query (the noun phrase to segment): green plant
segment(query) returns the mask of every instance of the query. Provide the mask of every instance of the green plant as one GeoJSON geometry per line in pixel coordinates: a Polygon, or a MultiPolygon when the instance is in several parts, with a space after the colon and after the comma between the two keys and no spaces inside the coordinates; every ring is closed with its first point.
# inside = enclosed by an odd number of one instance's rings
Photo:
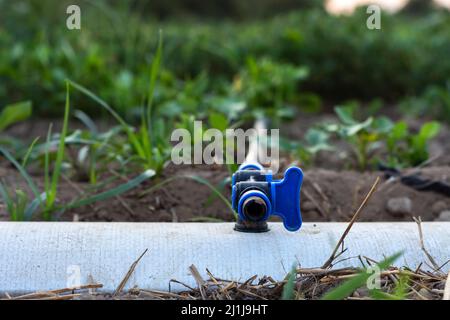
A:
{"type": "Polygon", "coordinates": [[[36,198],[31,202],[26,192],[20,189],[16,189],[13,193],[9,192],[5,187],[3,183],[0,183],[0,193],[6,205],[6,210],[10,217],[11,221],[19,221],[30,220],[34,213],[38,207],[40,202],[42,201],[44,197],[36,198]]]}
{"type": "Polygon", "coordinates": [[[140,115],[140,127],[135,131],[132,126],[125,121],[116,111],[103,100],[86,88],[73,81],[69,81],[70,85],[96,102],[111,114],[118,122],[122,127],[128,139],[128,144],[131,148],[131,155],[130,159],[137,162],[145,168],[154,170],[158,173],[160,173],[170,154],[169,149],[167,128],[163,119],[155,116],[153,108],[153,100],[161,62],[162,54],[162,36],[160,33],[160,39],[156,53],[151,65],[150,74],[150,81],[147,94],[147,102],[140,115]]]}
{"type": "MultiPolygon", "coordinates": [[[[345,282],[336,288],[333,289],[326,293],[322,298],[324,300],[341,300],[346,298],[352,294],[356,290],[361,287],[365,285],[369,279],[373,275],[373,271],[369,271],[368,268],[364,269],[358,274],[345,282]]],[[[392,265],[403,253],[397,253],[387,258],[381,262],[376,265],[376,269],[371,269],[381,271],[386,269],[392,265]]],[[[374,289],[370,290],[373,292],[374,289]]]]}
{"type": "Polygon", "coordinates": [[[299,160],[300,160],[302,166],[307,166],[311,165],[314,159],[318,152],[323,151],[330,151],[334,149],[332,145],[329,142],[330,136],[328,132],[319,128],[313,128],[308,129],[302,141],[294,141],[286,138],[280,139],[280,146],[282,149],[287,151],[299,160]]]}
{"type": "Polygon", "coordinates": [[[385,292],[384,292],[380,289],[373,289],[370,291],[370,295],[373,299],[380,300],[404,300],[406,297],[408,287],[410,279],[410,277],[407,272],[403,273],[402,272],[399,274],[399,278],[391,293],[385,292]]]}
{"type": "Polygon", "coordinates": [[[18,188],[13,191],[8,191],[7,184],[0,182],[0,193],[6,205],[6,209],[12,221],[30,220],[39,207],[44,209],[44,201],[46,197],[46,193],[39,194],[38,188],[23,166],[4,148],[0,147],[0,153],[9,161],[14,165],[26,182],[35,197],[31,202],[29,197],[23,190],[18,188]]]}
{"type": "MultiPolygon", "coordinates": [[[[24,167],[5,149],[0,146],[0,151],[16,168],[27,183],[35,198],[31,201],[26,193],[22,189],[17,189],[12,192],[8,191],[4,184],[0,182],[0,193],[6,204],[6,208],[12,220],[16,221],[23,220],[31,220],[39,208],[42,215],[45,220],[51,220],[55,218],[55,213],[62,214],[65,210],[87,205],[98,201],[102,201],[119,195],[137,186],[155,175],[155,171],[151,170],[147,170],[136,177],[109,190],[92,195],[90,192],[83,194],[78,198],[64,204],[57,203],[57,197],[62,170],[68,136],[68,126],[70,110],[70,91],[69,84],[67,81],[66,86],[66,100],[63,125],[57,144],[55,160],[51,168],[51,152],[50,148],[54,145],[51,140],[52,131],[52,127],[49,128],[45,145],[44,163],[44,192],[39,194],[38,188],[24,167]]],[[[26,153],[26,157],[24,163],[32,151],[37,140],[35,140],[26,153]]]]}
{"type": "Polygon", "coordinates": [[[76,118],[80,120],[87,128],[87,130],[77,130],[66,139],[71,166],[74,169],[77,180],[82,181],[88,181],[94,185],[98,182],[99,175],[108,171],[111,166],[115,163],[125,167],[127,161],[125,155],[127,151],[122,142],[121,136],[124,132],[122,126],[116,126],[111,128],[104,132],[100,132],[93,120],[87,114],[80,110],[76,110],[74,114],[76,118]],[[76,148],[72,150],[71,147],[73,144],[76,148]]]}
{"type": "Polygon", "coordinates": [[[291,270],[285,278],[285,283],[283,287],[283,290],[281,299],[284,300],[291,300],[295,299],[296,293],[295,286],[295,282],[297,273],[297,269],[296,265],[294,265],[291,270]]]}
{"type": "MultiPolygon", "coordinates": [[[[369,33],[359,26],[366,13],[359,9],[354,15],[336,17],[321,10],[304,10],[258,21],[245,21],[238,23],[226,21],[203,22],[193,21],[156,21],[147,18],[153,11],[138,10],[143,4],[129,5],[103,1],[87,1],[88,8],[83,14],[83,36],[60,27],[60,12],[65,9],[66,0],[51,5],[45,1],[30,0],[25,3],[0,2],[0,12],[4,13],[0,25],[2,32],[0,36],[0,73],[3,77],[0,92],[0,104],[6,104],[12,92],[18,100],[32,97],[35,113],[41,115],[60,115],[62,110],[52,107],[64,102],[59,86],[64,79],[69,77],[94,92],[114,106],[122,117],[131,116],[142,102],[141,95],[147,86],[147,71],[148,48],[155,46],[154,30],[162,27],[165,31],[165,54],[167,70],[173,76],[173,81],[161,85],[155,98],[155,103],[171,103],[172,97],[178,95],[181,86],[203,73],[207,74],[208,94],[230,95],[224,87],[237,73],[248,73],[251,69],[241,70],[251,56],[258,65],[263,59],[278,65],[305,66],[312,72],[302,83],[302,88],[320,95],[325,100],[357,98],[366,100],[371,97],[398,98],[408,94],[419,96],[431,85],[445,86],[450,69],[448,36],[450,25],[447,11],[435,12],[414,18],[415,29],[410,28],[411,18],[399,14],[386,16],[383,23],[390,33],[369,33]]],[[[84,97],[74,97],[73,103],[89,113],[93,103],[84,97]]],[[[180,94],[178,106],[190,106],[196,97],[188,92],[180,94]]],[[[256,67],[265,72],[260,78],[267,77],[270,83],[273,67],[256,67]]],[[[263,92],[258,96],[272,100],[278,99],[263,92]]],[[[426,113],[431,109],[424,105],[426,113]]],[[[282,110],[283,115],[289,110],[282,110]]]]}
{"type": "Polygon", "coordinates": [[[247,68],[243,70],[235,80],[233,84],[233,90],[246,101],[251,110],[257,110],[261,108],[267,113],[279,117],[293,117],[293,109],[287,105],[295,101],[297,91],[297,87],[300,81],[305,79],[308,75],[308,70],[304,67],[298,67],[290,64],[276,63],[268,59],[255,60],[254,58],[247,59],[247,68]]]}
{"type": "Polygon", "coordinates": [[[440,124],[434,121],[423,124],[418,133],[415,134],[410,131],[405,121],[400,121],[395,124],[387,135],[386,142],[388,154],[388,165],[392,167],[399,167],[416,166],[421,164],[429,158],[428,147],[428,142],[438,134],[440,130],[440,124]]]}
{"type": "Polygon", "coordinates": [[[9,214],[11,221],[23,221],[30,220],[33,215],[38,208],[41,201],[45,200],[44,195],[31,201],[27,193],[20,189],[17,189],[12,193],[6,189],[2,182],[0,184],[0,193],[6,205],[6,212],[9,214]]]}
{"type": "Polygon", "coordinates": [[[156,173],[152,170],[147,170],[133,178],[110,189],[102,192],[93,192],[93,190],[88,190],[76,198],[67,203],[57,203],[53,202],[51,208],[46,201],[47,194],[52,191],[48,181],[45,186],[46,191],[40,194],[38,188],[24,168],[6,149],[0,147],[0,151],[16,168],[27,183],[35,198],[31,201],[26,193],[22,190],[18,189],[13,192],[8,191],[5,184],[0,182],[0,194],[6,204],[6,209],[13,221],[31,220],[34,215],[40,210],[44,217],[49,220],[54,218],[60,215],[67,210],[76,208],[88,205],[98,201],[104,201],[122,194],[136,187],[145,181],[153,177],[156,173]]]}
{"type": "Polygon", "coordinates": [[[32,105],[30,101],[21,102],[5,106],[3,110],[1,111],[0,116],[0,133],[8,127],[18,122],[23,121],[27,119],[31,116],[32,110],[32,105]]]}
{"type": "Polygon", "coordinates": [[[339,106],[334,109],[340,121],[338,124],[331,124],[325,125],[325,130],[331,133],[334,133],[349,143],[356,157],[357,163],[357,167],[361,170],[365,170],[367,167],[374,154],[374,151],[381,147],[382,143],[391,129],[393,125],[392,121],[386,117],[370,117],[363,121],[359,122],[354,118],[355,108],[354,106],[339,106]]]}
{"type": "Polygon", "coordinates": [[[50,127],[47,138],[47,149],[45,155],[45,176],[44,185],[46,197],[45,206],[43,213],[43,218],[46,220],[51,220],[55,207],[55,203],[57,199],[58,187],[61,174],[61,171],[65,153],[65,142],[68,131],[68,125],[70,110],[70,90],[69,83],[66,82],[66,100],[62,130],[60,134],[59,142],[56,154],[56,159],[54,163],[52,173],[50,173],[50,145],[51,127],[50,127]]]}

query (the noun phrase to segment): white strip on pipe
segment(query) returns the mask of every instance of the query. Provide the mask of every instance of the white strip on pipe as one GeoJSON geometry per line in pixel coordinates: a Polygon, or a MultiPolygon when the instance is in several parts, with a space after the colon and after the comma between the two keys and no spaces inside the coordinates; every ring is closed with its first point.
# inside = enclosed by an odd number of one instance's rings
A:
{"type": "MultiPolygon", "coordinates": [[[[92,279],[104,285],[103,290],[111,292],[116,288],[135,260],[148,248],[147,254],[142,258],[128,282],[126,288],[137,286],[144,289],[169,290],[169,280],[175,279],[194,287],[195,282],[188,269],[193,263],[206,279],[206,267],[218,278],[244,281],[254,275],[269,275],[278,280],[282,280],[294,263],[299,262],[302,267],[320,267],[328,258],[348,224],[342,223],[305,223],[300,231],[293,233],[285,231],[280,223],[270,223],[271,232],[255,234],[234,232],[232,223],[66,223],[62,222],[48,223],[24,223],[2,222],[0,226],[0,292],[19,293],[62,288],[76,284],[87,284],[92,279]]],[[[418,227],[415,223],[356,223],[345,240],[345,245],[348,249],[340,259],[361,255],[380,260],[400,251],[404,253],[395,265],[416,268],[420,263],[428,261],[420,246],[418,227]]],[[[444,264],[450,257],[450,222],[429,222],[422,224],[425,247],[439,264],[444,264]]],[[[361,266],[357,257],[339,263],[336,267],[361,266]]],[[[171,287],[174,291],[185,288],[172,283],[171,287]]],[[[448,272],[450,265],[442,269],[448,272]]]]}

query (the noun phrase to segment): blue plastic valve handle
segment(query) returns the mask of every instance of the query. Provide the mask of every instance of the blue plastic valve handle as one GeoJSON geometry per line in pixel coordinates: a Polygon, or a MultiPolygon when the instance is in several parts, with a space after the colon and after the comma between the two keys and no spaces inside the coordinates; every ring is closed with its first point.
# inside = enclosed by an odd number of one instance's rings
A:
{"type": "Polygon", "coordinates": [[[291,167],[287,169],[282,180],[273,180],[272,172],[263,170],[262,166],[256,163],[243,164],[232,178],[232,206],[242,220],[249,220],[242,211],[242,204],[250,197],[259,197],[266,203],[267,211],[261,221],[267,220],[272,214],[281,217],[285,228],[290,231],[296,231],[301,228],[302,222],[300,207],[300,191],[303,179],[303,173],[301,169],[297,167],[291,167]],[[240,171],[250,173],[250,178],[246,180],[237,181],[236,177],[240,171]],[[245,183],[245,186],[239,188],[239,183],[245,183]],[[256,178],[251,174],[253,172],[259,177],[256,178]]]}
{"type": "Polygon", "coordinates": [[[286,170],[284,178],[280,181],[275,181],[271,183],[272,197],[272,204],[273,210],[272,214],[279,216],[282,218],[285,228],[290,231],[295,231],[300,229],[302,222],[300,207],[300,190],[303,179],[303,173],[301,169],[297,167],[291,167],[286,170]]]}

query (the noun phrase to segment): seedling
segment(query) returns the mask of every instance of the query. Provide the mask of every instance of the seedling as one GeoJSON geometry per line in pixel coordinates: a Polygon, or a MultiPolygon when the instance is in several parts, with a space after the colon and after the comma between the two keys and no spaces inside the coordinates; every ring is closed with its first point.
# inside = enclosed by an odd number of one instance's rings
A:
{"type": "Polygon", "coordinates": [[[55,203],[57,199],[58,186],[65,152],[65,140],[67,135],[70,110],[70,92],[69,83],[66,82],[66,100],[63,124],[63,127],[60,136],[59,144],[57,149],[56,160],[54,164],[52,174],[50,174],[50,162],[49,164],[51,127],[50,127],[47,138],[47,149],[45,155],[45,192],[46,196],[45,207],[43,213],[43,218],[46,220],[50,220],[55,209],[55,203]]]}
{"type": "Polygon", "coordinates": [[[7,184],[0,181],[0,193],[6,205],[6,209],[12,221],[30,220],[37,210],[39,208],[43,209],[45,205],[44,204],[46,197],[45,193],[40,194],[37,187],[22,165],[5,149],[0,147],[0,153],[13,164],[27,183],[34,196],[34,200],[30,201],[29,197],[23,190],[18,188],[13,191],[8,191],[7,184]]]}
{"type": "MultiPolygon", "coordinates": [[[[19,189],[10,192],[4,185],[0,183],[0,193],[6,204],[6,208],[12,220],[31,220],[32,216],[40,209],[44,220],[52,220],[56,211],[60,214],[66,210],[90,204],[97,201],[102,201],[119,195],[130,190],[156,174],[153,170],[147,170],[136,177],[109,190],[94,195],[84,194],[79,199],[75,199],[67,204],[57,204],[57,197],[65,152],[65,147],[68,137],[68,123],[70,111],[70,92],[69,83],[66,83],[66,100],[63,127],[59,137],[59,141],[56,151],[56,158],[53,164],[52,173],[50,166],[51,147],[53,146],[51,139],[52,131],[50,125],[45,146],[44,192],[40,195],[37,187],[23,166],[5,149],[0,147],[0,152],[15,166],[27,183],[35,198],[31,201],[26,193],[19,189]]],[[[35,139],[26,154],[24,164],[31,153],[36,141],[35,139]]]]}
{"type": "Polygon", "coordinates": [[[379,148],[393,125],[392,121],[385,117],[370,117],[359,123],[354,117],[354,108],[351,106],[346,106],[342,107],[336,107],[335,111],[340,121],[339,123],[326,125],[325,130],[329,132],[334,133],[349,143],[356,157],[359,170],[366,170],[370,160],[373,155],[375,150],[379,148]]]}
{"type": "Polygon", "coordinates": [[[0,183],[0,193],[6,205],[6,211],[9,213],[11,221],[21,221],[30,220],[34,213],[38,207],[40,202],[44,200],[40,198],[30,201],[29,197],[26,192],[20,189],[15,189],[15,193],[10,193],[5,187],[3,183],[0,183]]]}
{"type": "Polygon", "coordinates": [[[118,136],[123,133],[123,128],[119,126],[114,127],[105,132],[100,133],[94,122],[88,115],[78,109],[74,115],[89,129],[81,131],[77,129],[65,142],[69,142],[69,146],[73,143],[81,145],[76,154],[71,157],[72,166],[75,170],[78,178],[82,180],[87,180],[94,185],[98,182],[98,175],[102,172],[106,170],[108,165],[115,161],[123,165],[125,161],[122,155],[127,152],[123,148],[123,144],[116,140],[118,136]]]}
{"type": "Polygon", "coordinates": [[[403,121],[400,121],[393,126],[392,130],[388,133],[386,141],[388,153],[388,164],[392,167],[399,167],[416,166],[421,164],[429,158],[428,147],[428,142],[438,134],[440,130],[440,124],[437,122],[428,122],[423,124],[419,132],[415,134],[410,131],[407,124],[403,121]]]}
{"type": "Polygon", "coordinates": [[[288,139],[280,139],[280,147],[287,151],[300,160],[303,166],[309,166],[313,161],[317,154],[321,151],[330,151],[335,149],[329,142],[329,132],[322,130],[318,128],[309,128],[304,137],[303,141],[296,141],[288,139]]]}

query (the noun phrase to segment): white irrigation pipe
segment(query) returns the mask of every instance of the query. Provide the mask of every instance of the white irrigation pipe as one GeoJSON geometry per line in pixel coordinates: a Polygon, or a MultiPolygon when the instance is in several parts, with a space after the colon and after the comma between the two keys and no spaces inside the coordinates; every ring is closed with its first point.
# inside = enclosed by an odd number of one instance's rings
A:
{"type": "MultiPolygon", "coordinates": [[[[196,285],[188,267],[194,264],[206,279],[206,267],[218,278],[243,281],[254,275],[267,275],[279,280],[283,279],[294,263],[300,263],[302,267],[320,267],[328,258],[348,224],[342,223],[305,223],[300,231],[294,233],[286,232],[280,223],[270,223],[271,232],[256,234],[235,232],[232,223],[94,223],[46,222],[25,223],[3,222],[0,226],[0,292],[16,293],[63,288],[72,285],[78,281],[82,284],[90,283],[91,279],[104,285],[103,290],[111,292],[115,290],[134,261],[148,248],[147,254],[142,258],[128,282],[127,288],[135,286],[148,289],[168,290],[170,279],[176,279],[192,286],[196,285]]],[[[407,266],[413,269],[428,260],[421,248],[418,227],[415,223],[356,223],[345,240],[346,252],[338,259],[345,259],[335,267],[361,266],[360,261],[356,256],[360,255],[379,260],[403,250],[403,256],[396,262],[396,266],[407,266]]],[[[422,226],[425,247],[438,264],[444,264],[450,257],[450,222],[424,222],[422,226]]],[[[172,290],[184,289],[179,285],[172,284],[172,290]]],[[[450,265],[445,265],[443,271],[448,273],[450,265]]],[[[424,263],[423,268],[430,269],[424,263]]]]}

